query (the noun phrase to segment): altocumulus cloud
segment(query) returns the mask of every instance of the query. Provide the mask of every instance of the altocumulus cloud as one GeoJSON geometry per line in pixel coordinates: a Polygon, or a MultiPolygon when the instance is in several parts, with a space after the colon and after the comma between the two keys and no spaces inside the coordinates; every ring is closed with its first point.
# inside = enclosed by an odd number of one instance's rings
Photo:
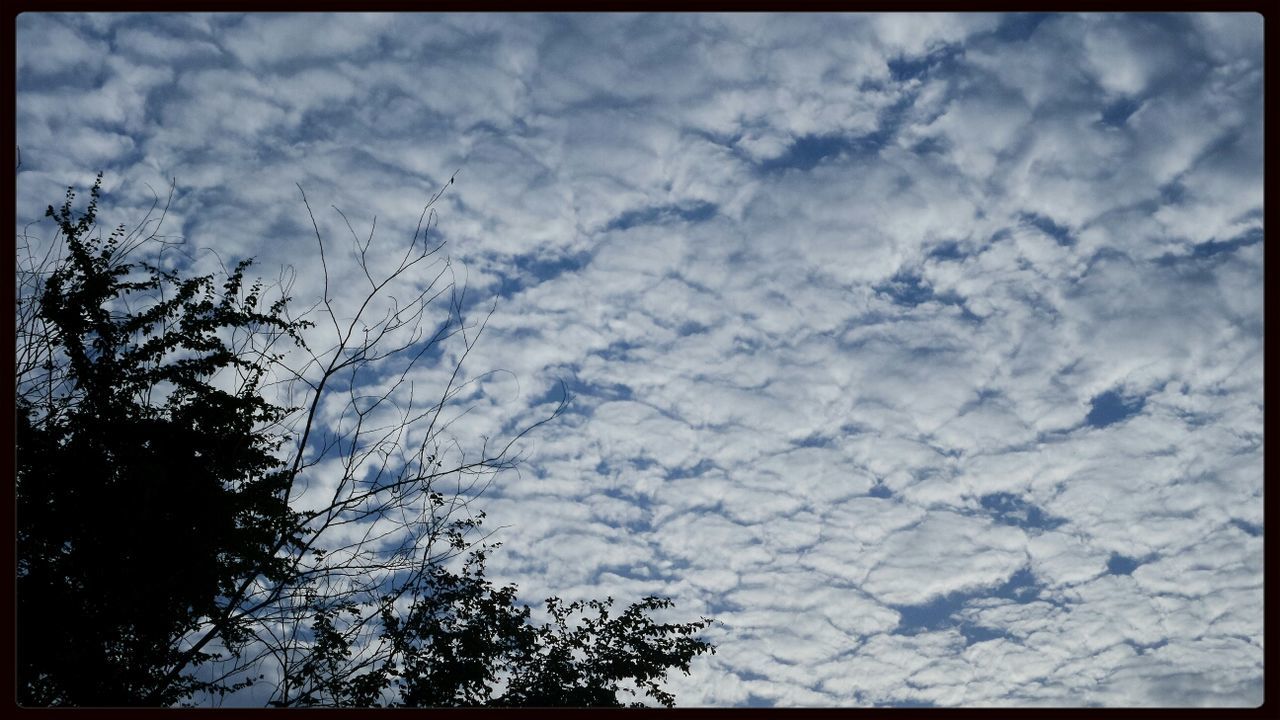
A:
{"type": "MultiPolygon", "coordinates": [[[[680,612],[714,615],[720,652],[674,683],[681,705],[1256,705],[1262,701],[1262,17],[1255,15],[180,15],[23,15],[18,18],[18,221],[30,220],[67,185],[105,169],[113,216],[127,221],[176,175],[178,192],[166,226],[225,259],[256,256],[263,271],[291,262],[299,298],[319,291],[310,228],[294,184],[391,241],[410,235],[424,200],[462,167],[441,208],[440,233],[475,298],[500,301],[468,370],[509,369],[477,387],[475,410],[456,425],[459,436],[497,435],[512,421],[536,416],[564,379],[576,394],[572,412],[526,445],[527,464],[493,484],[485,507],[508,547],[490,562],[497,578],[518,582],[525,597],[672,594],[680,612]]],[[[347,234],[340,218],[320,212],[321,229],[336,240],[347,234]]]]}

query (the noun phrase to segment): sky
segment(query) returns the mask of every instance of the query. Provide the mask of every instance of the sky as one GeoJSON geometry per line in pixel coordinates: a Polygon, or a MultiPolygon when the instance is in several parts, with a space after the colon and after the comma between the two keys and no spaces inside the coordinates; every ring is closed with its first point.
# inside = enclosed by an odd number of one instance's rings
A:
{"type": "MultiPolygon", "coordinates": [[[[319,297],[315,239],[298,184],[335,249],[350,235],[332,205],[389,253],[405,245],[427,200],[458,173],[439,203],[436,229],[477,313],[496,307],[464,369],[484,378],[453,430],[461,439],[494,436],[545,411],[567,386],[570,410],[523,441],[521,471],[498,476],[482,504],[505,547],[488,560],[492,579],[519,583],[522,599],[672,596],[680,618],[716,617],[706,635],[719,649],[670,681],[679,706],[1255,706],[1263,701],[1263,25],[1261,15],[737,14],[308,14],[301,15],[25,14],[17,18],[18,225],[23,226],[102,169],[109,222],[134,221],[175,182],[165,229],[226,262],[249,256],[268,280],[286,263],[296,269],[295,297],[319,297]]],[[[360,282],[350,252],[329,257],[335,288],[360,282]]]]}

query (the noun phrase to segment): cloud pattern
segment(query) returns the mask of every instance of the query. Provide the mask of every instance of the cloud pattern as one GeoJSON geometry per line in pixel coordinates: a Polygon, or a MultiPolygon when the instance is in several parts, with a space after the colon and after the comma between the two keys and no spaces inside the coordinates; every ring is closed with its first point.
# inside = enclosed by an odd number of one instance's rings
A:
{"type": "MultiPolygon", "coordinates": [[[[719,652],[673,683],[682,705],[1258,705],[1262,699],[1262,17],[1255,15],[750,15],[22,14],[17,23],[18,222],[103,168],[113,214],[132,220],[176,177],[178,191],[165,226],[226,261],[256,255],[261,272],[292,263],[299,297],[319,292],[310,226],[294,183],[386,239],[409,237],[425,198],[462,168],[441,209],[440,233],[478,303],[499,302],[468,371],[509,370],[477,386],[475,410],[457,422],[458,435],[487,436],[544,410],[563,380],[576,396],[570,414],[526,443],[526,463],[491,486],[485,508],[507,547],[490,561],[496,578],[518,582],[525,598],[672,594],[679,613],[715,615],[719,652]]],[[[319,212],[322,231],[343,238],[342,218],[319,212]]]]}

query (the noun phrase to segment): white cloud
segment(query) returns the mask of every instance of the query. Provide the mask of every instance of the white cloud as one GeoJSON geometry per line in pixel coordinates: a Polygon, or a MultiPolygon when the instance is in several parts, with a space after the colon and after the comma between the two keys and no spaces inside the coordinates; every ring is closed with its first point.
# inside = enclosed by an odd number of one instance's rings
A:
{"type": "Polygon", "coordinates": [[[997,585],[1009,577],[1026,562],[1025,536],[1019,529],[1005,526],[995,526],[950,512],[931,512],[919,525],[894,534],[866,552],[877,560],[862,585],[870,593],[886,603],[908,605],[922,604],[940,595],[997,585]]]}
{"type": "Polygon", "coordinates": [[[958,42],[973,34],[995,28],[999,19],[998,15],[974,13],[950,14],[935,13],[923,14],[890,13],[871,16],[869,20],[874,29],[876,36],[890,52],[896,51],[908,55],[919,55],[948,43],[958,42]]]}
{"type": "Polygon", "coordinates": [[[18,22],[16,63],[18,70],[40,74],[75,72],[87,75],[108,56],[108,45],[98,38],[88,37],[55,15],[24,13],[18,22]]]}
{"type": "MultiPolygon", "coordinates": [[[[1261,17],[1252,15],[1064,15],[1043,19],[1031,40],[1009,39],[1000,15],[312,15],[22,16],[18,29],[19,223],[102,166],[123,214],[139,211],[176,175],[172,228],[225,258],[257,255],[264,276],[291,263],[300,300],[321,292],[311,227],[294,183],[304,186],[326,240],[334,296],[342,302],[361,288],[337,205],[363,234],[377,216],[377,263],[411,235],[423,202],[461,168],[438,208],[454,274],[481,303],[503,296],[465,371],[509,370],[480,384],[452,431],[461,441],[501,435],[506,422],[538,417],[560,378],[576,389],[573,411],[526,441],[527,463],[495,480],[483,505],[506,546],[490,560],[495,579],[518,582],[526,598],[672,593],[681,613],[716,615],[719,652],[672,681],[681,704],[1246,705],[1261,697],[1262,182],[1261,17]],[[1088,424],[1094,398],[1113,390],[1146,401],[1131,417],[1101,428],[1088,424]],[[946,607],[927,629],[891,606],[946,607]],[[1004,497],[1022,504],[1013,521],[989,506],[1004,497]],[[1128,576],[1107,569],[1114,554],[1138,563],[1128,576]],[[981,643],[965,639],[971,625],[997,633],[981,643]],[[1029,576],[1026,595],[998,590],[1029,576]]],[[[444,366],[427,364],[410,375],[417,388],[440,385],[444,366]]]]}

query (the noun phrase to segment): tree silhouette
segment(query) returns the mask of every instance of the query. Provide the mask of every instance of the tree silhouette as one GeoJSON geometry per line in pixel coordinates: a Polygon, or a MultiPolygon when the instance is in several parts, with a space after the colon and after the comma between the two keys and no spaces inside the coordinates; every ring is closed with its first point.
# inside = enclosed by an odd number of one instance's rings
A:
{"type": "Polygon", "coordinates": [[[266,681],[271,705],[617,705],[620,693],[672,705],[661,684],[672,667],[688,673],[691,658],[715,648],[695,635],[712,621],[662,625],[650,617],[671,601],[650,596],[610,618],[611,600],[567,604],[548,598],[549,623],[535,627],[512,586],[495,587],[483,574],[490,543],[475,503],[496,474],[516,464],[515,441],[563,412],[568,399],[500,444],[484,439],[472,450],[448,430],[480,377],[464,379],[463,364],[485,327],[464,317],[465,286],[457,283],[440,244],[428,244],[440,191],[426,204],[408,248],[390,265],[351,229],[355,257],[367,285],[353,302],[331,287],[323,237],[303,193],[324,274],[324,297],[300,316],[292,314],[289,275],[270,287],[245,283],[246,259],[222,273],[185,278],[163,266],[177,247],[157,232],[165,214],[153,209],[132,231],[120,225],[104,239],[96,227],[101,174],[85,211],[77,216],[70,188],[60,209],[48,208],[60,240],[39,256],[28,243],[19,259],[17,325],[17,522],[18,700],[25,705],[170,705],[220,697],[266,681]],[[412,372],[428,357],[453,358],[444,386],[423,403],[412,372]],[[150,261],[134,260],[140,248],[151,251],[150,261]]]}

